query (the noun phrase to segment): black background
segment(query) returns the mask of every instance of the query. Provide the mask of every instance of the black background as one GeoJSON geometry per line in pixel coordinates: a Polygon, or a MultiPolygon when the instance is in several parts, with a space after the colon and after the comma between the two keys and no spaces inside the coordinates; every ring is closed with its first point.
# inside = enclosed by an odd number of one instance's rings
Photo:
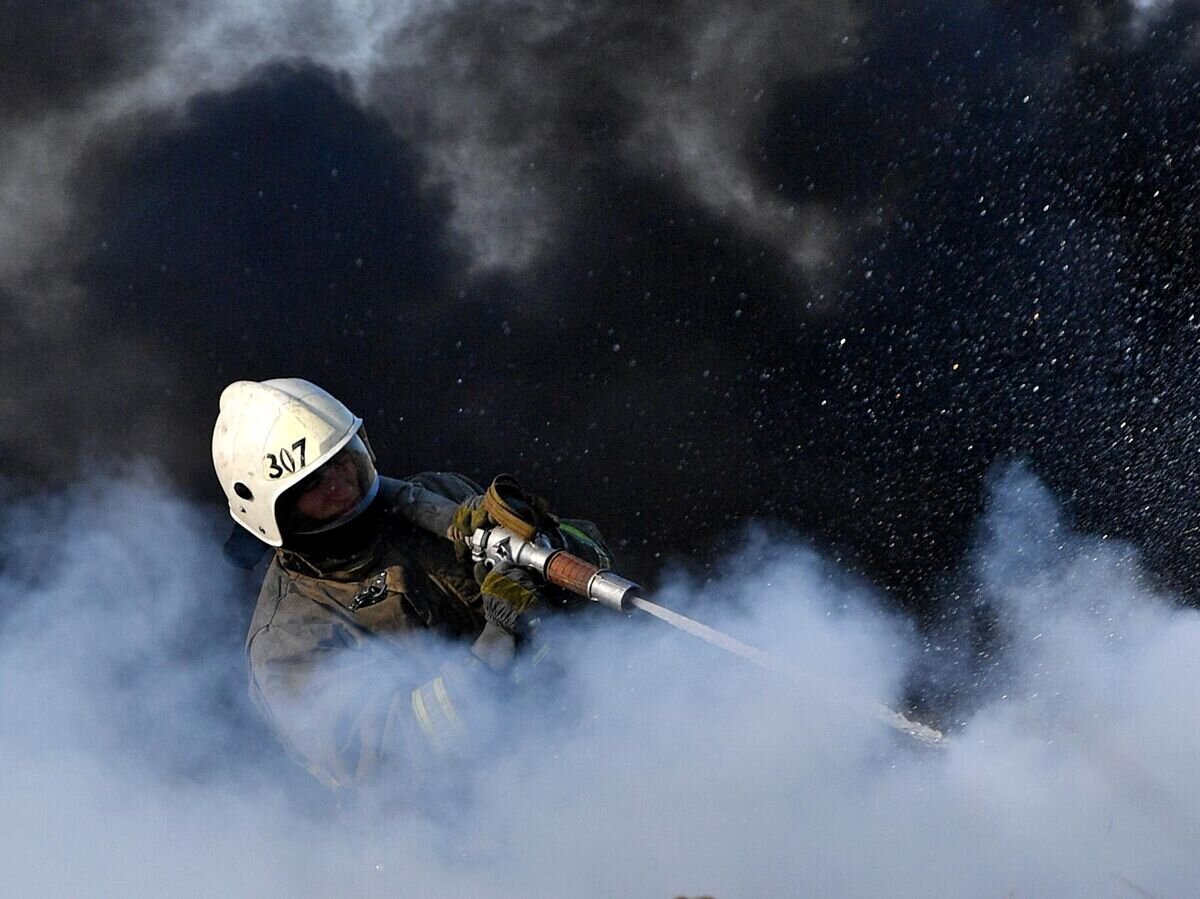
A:
{"type": "MultiPolygon", "coordinates": [[[[355,95],[347,77],[298,58],[267,65],[229,91],[192,96],[182,117],[148,112],[94,138],[74,175],[69,273],[88,302],[72,331],[52,333],[13,321],[24,361],[5,389],[18,398],[41,376],[54,388],[37,396],[46,442],[6,436],[4,472],[25,490],[66,481],[100,461],[150,454],[184,490],[222,514],[208,449],[219,390],[232,379],[301,376],[323,385],[363,416],[386,474],[444,467],[484,479],[509,470],[562,511],[595,519],[612,538],[632,576],[652,581],[668,559],[719,567],[719,544],[752,520],[800,534],[928,620],[945,610],[944,576],[959,564],[985,499],[988,472],[1011,458],[1027,459],[1085,529],[1134,541],[1154,571],[1190,601],[1197,596],[1196,253],[1200,72],[1194,4],[1177,3],[1140,28],[1125,3],[869,3],[852,66],[763,84],[767,112],[743,145],[752,169],[784,199],[820,203],[839,224],[839,249],[825,278],[805,277],[780,250],[621,153],[632,124],[626,102],[584,78],[562,85],[560,152],[588,163],[572,171],[579,200],[535,264],[516,271],[473,269],[468,246],[447,226],[453,196],[428,181],[429,155],[417,122],[404,133],[355,95]],[[115,357],[137,389],[87,393],[115,357]]],[[[94,79],[119,78],[149,25],[132,4],[39,4],[36,11],[9,2],[0,13],[0,33],[24,49],[0,53],[0,103],[10,127],[77,102],[94,79]]],[[[577,67],[605,65],[602,51],[571,47],[577,67]]],[[[668,51],[649,30],[642,49],[668,51]]]]}

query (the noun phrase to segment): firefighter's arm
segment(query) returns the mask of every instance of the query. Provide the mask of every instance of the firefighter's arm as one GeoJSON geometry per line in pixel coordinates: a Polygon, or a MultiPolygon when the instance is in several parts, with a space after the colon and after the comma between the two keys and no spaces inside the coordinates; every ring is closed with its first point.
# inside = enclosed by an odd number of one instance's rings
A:
{"type": "Polygon", "coordinates": [[[367,640],[314,604],[314,613],[267,626],[254,635],[249,644],[250,695],[294,760],[329,787],[344,787],[360,783],[386,762],[399,763],[407,751],[405,729],[409,686],[420,677],[406,676],[402,661],[372,640],[367,640]]]}
{"type": "Polygon", "coordinates": [[[490,624],[470,651],[438,643],[433,634],[420,635],[427,641],[412,650],[422,658],[409,658],[390,642],[361,633],[313,602],[305,608],[258,631],[249,642],[251,696],[295,761],[326,785],[337,788],[356,786],[383,770],[390,779],[407,769],[435,763],[439,755],[482,743],[492,728],[496,694],[507,686],[503,676],[515,657],[514,639],[490,624]]]}
{"type": "Polygon", "coordinates": [[[524,492],[511,476],[499,475],[485,492],[481,492],[475,483],[461,475],[442,472],[424,472],[402,481],[398,496],[399,507],[406,518],[423,529],[448,538],[461,550],[465,550],[465,540],[477,530],[500,524],[522,530],[522,525],[545,534],[555,545],[601,568],[610,568],[614,560],[594,524],[586,521],[560,518],[550,512],[548,504],[541,498],[524,492]]]}

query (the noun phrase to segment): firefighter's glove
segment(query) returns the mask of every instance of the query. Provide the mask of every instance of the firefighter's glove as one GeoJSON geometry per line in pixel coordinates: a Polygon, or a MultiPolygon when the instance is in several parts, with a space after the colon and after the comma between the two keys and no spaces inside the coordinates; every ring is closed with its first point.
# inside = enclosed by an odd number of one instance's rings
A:
{"type": "Polygon", "coordinates": [[[484,507],[484,495],[480,494],[471,497],[459,505],[454,514],[445,535],[459,547],[465,546],[466,540],[478,529],[491,527],[495,524],[484,507]]]}
{"type": "Polygon", "coordinates": [[[539,597],[537,584],[529,573],[517,567],[501,563],[487,573],[481,584],[482,602],[486,621],[509,634],[519,636],[521,632],[521,618],[537,604],[539,597]]]}
{"type": "Polygon", "coordinates": [[[488,512],[492,520],[514,532],[524,539],[531,539],[536,532],[556,533],[558,520],[550,511],[547,503],[541,498],[525,492],[513,476],[502,473],[495,478],[484,496],[483,506],[488,512]]]}
{"type": "Polygon", "coordinates": [[[476,570],[481,582],[482,602],[486,623],[483,630],[472,646],[471,653],[495,672],[507,671],[516,659],[519,639],[525,637],[527,628],[521,617],[537,605],[539,598],[536,585],[531,576],[519,568],[503,563],[490,571],[476,570]]]}
{"type": "Polygon", "coordinates": [[[524,492],[516,480],[510,475],[502,474],[497,476],[484,494],[471,497],[458,506],[446,531],[446,536],[455,543],[456,553],[461,560],[465,559],[468,540],[477,530],[501,526],[513,532],[522,539],[529,540],[539,533],[545,534],[554,545],[561,548],[562,540],[558,530],[559,521],[550,511],[547,503],[539,497],[524,492]]]}

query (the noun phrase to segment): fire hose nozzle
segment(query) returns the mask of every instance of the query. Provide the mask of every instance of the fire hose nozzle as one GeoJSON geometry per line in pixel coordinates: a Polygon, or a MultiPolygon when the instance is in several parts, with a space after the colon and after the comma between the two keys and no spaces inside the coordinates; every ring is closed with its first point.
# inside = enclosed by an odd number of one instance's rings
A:
{"type": "Polygon", "coordinates": [[[606,569],[602,569],[565,551],[548,546],[537,538],[526,540],[505,527],[476,530],[467,540],[474,561],[485,562],[490,566],[503,562],[525,568],[545,578],[548,582],[617,611],[627,611],[640,588],[637,584],[606,569]]]}
{"type": "Polygon", "coordinates": [[[587,597],[616,611],[628,611],[631,607],[631,600],[640,594],[640,586],[636,583],[607,570],[600,570],[593,575],[587,586],[587,597]]]}

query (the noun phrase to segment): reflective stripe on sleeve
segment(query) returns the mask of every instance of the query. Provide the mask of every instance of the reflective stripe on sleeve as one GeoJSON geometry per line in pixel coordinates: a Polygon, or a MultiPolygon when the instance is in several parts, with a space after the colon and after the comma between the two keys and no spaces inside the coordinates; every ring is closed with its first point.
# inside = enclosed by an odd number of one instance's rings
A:
{"type": "Polygon", "coordinates": [[[453,752],[460,747],[466,736],[466,730],[459,717],[447,689],[443,678],[439,676],[433,680],[420,686],[412,692],[412,703],[414,714],[422,730],[438,752],[453,752]]]}

